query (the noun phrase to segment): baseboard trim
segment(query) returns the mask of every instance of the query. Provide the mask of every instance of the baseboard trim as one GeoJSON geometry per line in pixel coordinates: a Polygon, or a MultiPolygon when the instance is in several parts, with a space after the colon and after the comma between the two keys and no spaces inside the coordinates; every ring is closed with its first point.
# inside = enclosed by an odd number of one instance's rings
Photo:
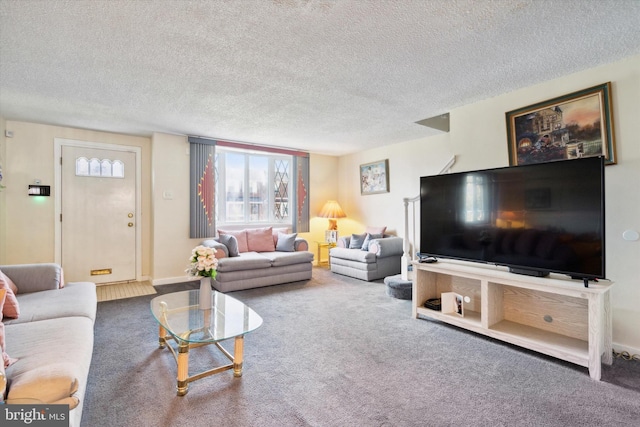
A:
{"type": "Polygon", "coordinates": [[[199,280],[196,278],[191,278],[184,276],[177,276],[179,277],[167,278],[159,279],[155,279],[151,281],[153,285],[153,286],[160,285],[164,285],[178,283],[183,283],[195,281],[199,280]]]}

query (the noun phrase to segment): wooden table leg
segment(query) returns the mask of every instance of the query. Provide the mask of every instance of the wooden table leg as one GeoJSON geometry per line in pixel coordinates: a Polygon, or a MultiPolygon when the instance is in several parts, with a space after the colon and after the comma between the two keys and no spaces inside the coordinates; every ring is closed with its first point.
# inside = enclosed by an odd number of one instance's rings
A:
{"type": "Polygon", "coordinates": [[[243,357],[243,348],[244,336],[237,336],[235,339],[233,364],[234,377],[242,377],[243,357]]]}

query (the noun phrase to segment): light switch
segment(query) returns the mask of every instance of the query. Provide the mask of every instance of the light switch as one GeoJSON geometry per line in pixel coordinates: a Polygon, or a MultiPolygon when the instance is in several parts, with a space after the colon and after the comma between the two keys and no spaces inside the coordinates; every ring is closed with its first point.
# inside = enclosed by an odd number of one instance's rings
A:
{"type": "Polygon", "coordinates": [[[173,192],[168,190],[167,190],[163,192],[163,199],[168,200],[172,200],[173,198],[173,192]]]}

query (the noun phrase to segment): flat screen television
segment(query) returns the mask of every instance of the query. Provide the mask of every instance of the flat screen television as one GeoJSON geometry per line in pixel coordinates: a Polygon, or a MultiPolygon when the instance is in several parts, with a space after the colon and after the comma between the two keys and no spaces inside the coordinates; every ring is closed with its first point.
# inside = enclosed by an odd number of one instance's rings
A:
{"type": "Polygon", "coordinates": [[[421,177],[420,186],[420,257],[439,257],[507,266],[511,272],[543,277],[551,272],[569,275],[573,278],[586,281],[605,277],[605,236],[604,157],[589,157],[577,159],[421,177]]]}

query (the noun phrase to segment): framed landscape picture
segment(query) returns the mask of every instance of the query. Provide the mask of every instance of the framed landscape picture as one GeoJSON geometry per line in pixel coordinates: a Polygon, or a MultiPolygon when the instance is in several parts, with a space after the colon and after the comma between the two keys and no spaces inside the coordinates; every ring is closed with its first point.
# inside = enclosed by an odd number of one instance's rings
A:
{"type": "Polygon", "coordinates": [[[509,162],[511,166],[585,157],[604,156],[607,164],[616,164],[614,132],[612,118],[611,93],[611,82],[603,84],[515,110],[506,113],[509,162]]]}
{"type": "Polygon", "coordinates": [[[360,176],[361,194],[365,195],[389,192],[389,176],[388,159],[360,165],[360,176]]]}
{"type": "Polygon", "coordinates": [[[325,233],[325,242],[328,243],[337,243],[338,237],[338,231],[336,230],[326,230],[325,233]]]}

